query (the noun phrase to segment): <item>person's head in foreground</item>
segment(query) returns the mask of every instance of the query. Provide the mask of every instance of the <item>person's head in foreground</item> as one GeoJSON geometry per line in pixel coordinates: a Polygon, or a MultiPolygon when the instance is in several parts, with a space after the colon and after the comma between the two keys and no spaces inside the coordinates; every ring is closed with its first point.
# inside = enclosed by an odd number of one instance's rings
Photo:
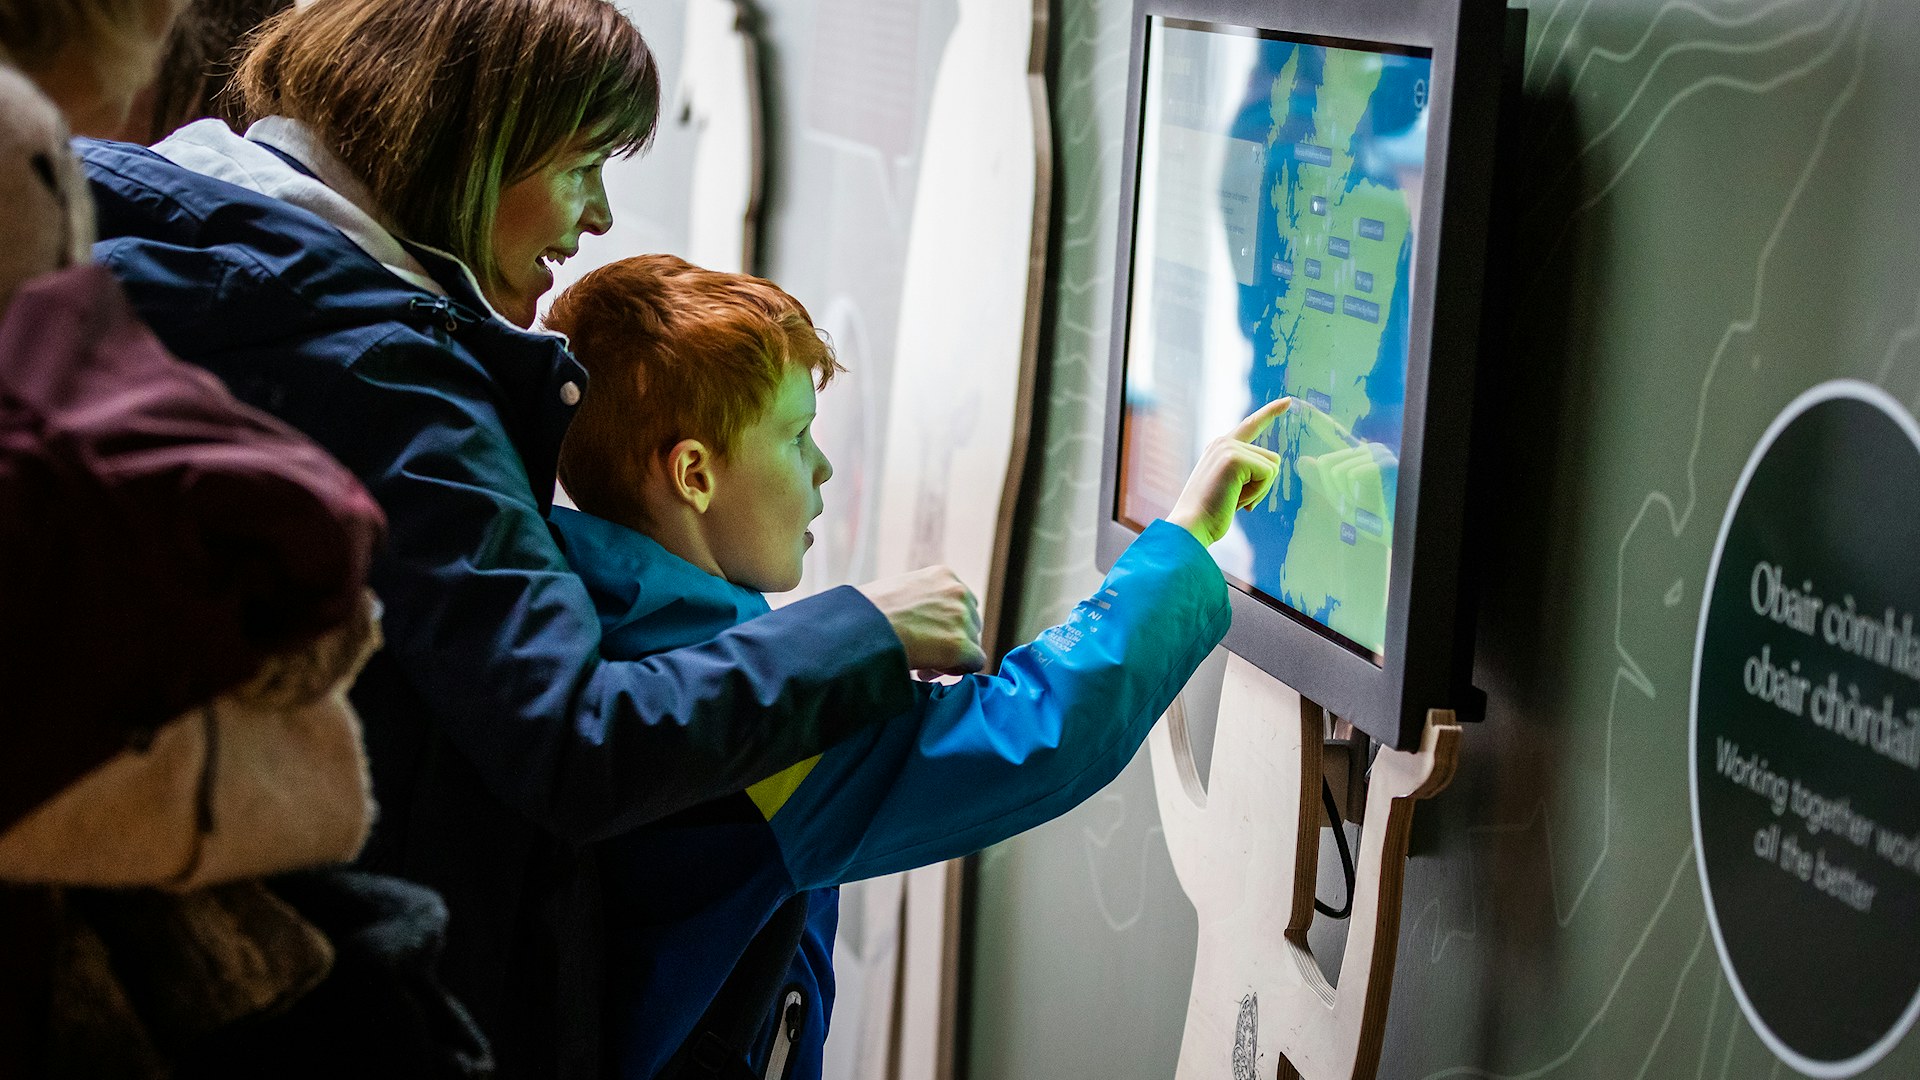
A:
{"type": "Polygon", "coordinates": [[[0,0],[0,59],[8,59],[26,73],[62,111],[74,134],[111,137],[120,130],[137,95],[152,81],[173,26],[186,0],[0,0]]]}
{"type": "Polygon", "coordinates": [[[797,587],[811,535],[807,526],[822,510],[820,490],[833,468],[811,437],[816,395],[840,368],[802,304],[770,282],[752,276],[703,270],[671,255],[628,258],[590,273],[557,297],[544,325],[567,336],[592,380],[561,448],[559,478],[580,509],[645,534],[672,553],[741,587],[780,593],[797,587]]]}
{"type": "Polygon", "coordinates": [[[582,233],[603,234],[613,223],[600,174],[607,158],[644,148],[654,131],[659,93],[658,69],[638,30],[607,0],[329,0],[288,9],[264,24],[235,75],[251,117],[284,116],[308,125],[366,188],[395,235],[451,253],[472,269],[482,292],[503,317],[525,328],[533,323],[539,298],[553,285],[550,266],[575,254],[582,233]]]}
{"type": "Polygon", "coordinates": [[[247,125],[243,99],[229,88],[235,54],[252,31],[277,12],[293,6],[293,0],[190,0],[175,24],[152,85],[134,99],[132,110],[116,138],[139,143],[154,143],[185,124],[206,117],[219,117],[237,132],[244,132],[247,125]]]}

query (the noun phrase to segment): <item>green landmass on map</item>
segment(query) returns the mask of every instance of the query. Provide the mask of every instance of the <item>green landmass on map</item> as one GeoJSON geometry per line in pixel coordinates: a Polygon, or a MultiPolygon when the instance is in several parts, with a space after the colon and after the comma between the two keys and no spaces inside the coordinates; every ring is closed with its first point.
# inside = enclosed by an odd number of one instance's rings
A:
{"type": "MultiPolygon", "coordinates": [[[[1303,162],[1272,187],[1268,199],[1275,227],[1289,246],[1293,268],[1291,287],[1271,310],[1274,351],[1263,359],[1268,366],[1286,365],[1285,392],[1309,407],[1293,409],[1277,443],[1288,460],[1267,508],[1275,511],[1301,483],[1305,490],[1282,566],[1281,595],[1305,611],[1326,610],[1329,628],[1378,653],[1384,648],[1392,525],[1377,452],[1356,442],[1350,430],[1371,411],[1366,378],[1376,364],[1411,220],[1404,193],[1363,178],[1348,191],[1353,136],[1380,79],[1378,59],[1328,49],[1322,83],[1315,96],[1311,140],[1332,154],[1328,166],[1303,162]],[[1358,296],[1378,305],[1378,318],[1371,322],[1342,313],[1341,299],[1358,296]],[[1362,238],[1357,224],[1364,218],[1384,223],[1379,239],[1362,238]],[[1333,297],[1331,312],[1308,306],[1309,288],[1333,297]],[[1339,239],[1350,245],[1346,258],[1333,253],[1328,241],[1339,239]],[[1312,279],[1305,273],[1308,258],[1320,262],[1321,278],[1312,279]],[[1356,274],[1372,273],[1372,290],[1359,289],[1356,274]],[[1312,199],[1325,198],[1324,213],[1313,213],[1312,199]]],[[[1298,72],[1296,49],[1271,86],[1269,151],[1289,120],[1298,72]]]]}

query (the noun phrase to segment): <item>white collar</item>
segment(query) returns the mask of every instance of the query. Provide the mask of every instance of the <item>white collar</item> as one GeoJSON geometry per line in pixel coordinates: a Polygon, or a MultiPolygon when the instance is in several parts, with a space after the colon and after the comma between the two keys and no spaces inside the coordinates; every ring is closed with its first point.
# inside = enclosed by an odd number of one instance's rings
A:
{"type": "MultiPolygon", "coordinates": [[[[392,233],[366,185],[346,166],[310,125],[290,117],[274,116],[258,119],[241,138],[217,118],[202,119],[184,126],[151,149],[182,167],[306,209],[334,226],[377,262],[403,281],[440,296],[450,295],[392,233]],[[274,150],[304,165],[312,177],[289,165],[274,150]]],[[[521,328],[495,310],[468,264],[450,253],[415,240],[412,245],[445,258],[463,273],[472,295],[489,317],[514,331],[558,338],[565,345],[565,335],[541,328],[521,328]]]]}
{"type": "Polygon", "coordinates": [[[245,139],[233,133],[222,120],[208,118],[183,126],[151,149],[181,167],[303,208],[327,221],[393,274],[414,286],[443,296],[447,293],[377,217],[368,190],[304,124],[283,117],[268,117],[252,125],[245,139]],[[272,146],[305,165],[315,176],[305,175],[266,147],[272,146]]]}

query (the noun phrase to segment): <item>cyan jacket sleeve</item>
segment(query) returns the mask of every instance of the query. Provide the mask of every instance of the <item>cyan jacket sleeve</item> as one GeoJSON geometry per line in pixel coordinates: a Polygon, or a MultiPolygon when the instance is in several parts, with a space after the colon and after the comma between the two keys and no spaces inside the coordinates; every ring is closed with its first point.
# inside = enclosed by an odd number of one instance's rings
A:
{"type": "Polygon", "coordinates": [[[866,724],[911,709],[914,693],[901,645],[884,616],[854,589],[838,589],[726,631],[707,642],[635,661],[605,661],[594,604],[549,532],[484,378],[466,367],[440,361],[429,348],[376,347],[304,406],[315,432],[352,424],[352,436],[322,440],[362,479],[388,513],[390,542],[374,566],[373,585],[385,604],[386,648],[433,712],[432,719],[502,800],[554,834],[577,843],[602,839],[731,791],[819,752],[866,724]]]}
{"type": "Polygon", "coordinates": [[[1152,524],[1123,554],[1095,594],[1077,605],[1067,620],[1007,655],[995,676],[972,676],[944,686],[923,685],[915,710],[748,790],[776,836],[796,888],[810,889],[916,867],[967,854],[1051,819],[1085,800],[1117,776],[1200,662],[1224,636],[1230,620],[1225,581],[1203,546],[1185,530],[1163,521],[1152,524]]]}

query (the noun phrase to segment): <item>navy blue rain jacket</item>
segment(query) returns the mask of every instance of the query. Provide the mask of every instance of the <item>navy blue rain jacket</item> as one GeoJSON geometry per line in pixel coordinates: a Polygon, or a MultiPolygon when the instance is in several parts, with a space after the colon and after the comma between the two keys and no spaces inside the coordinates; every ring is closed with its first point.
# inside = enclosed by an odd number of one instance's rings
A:
{"type": "MultiPolygon", "coordinates": [[[[697,1023],[755,935],[785,900],[803,895],[807,917],[799,949],[748,1063],[754,1074],[781,1080],[819,1080],[834,991],[832,961],[839,884],[959,857],[1052,819],[1093,795],[1116,776],[1231,622],[1224,578],[1203,547],[1185,529],[1156,521],[1125,551],[1094,595],[1077,605],[1067,621],[1007,654],[995,676],[971,676],[947,685],[917,684],[914,707],[756,785],[602,844],[610,930],[609,1000],[615,1060],[621,1080],[652,1080],[696,1031],[697,1023]]],[[[645,536],[598,518],[558,507],[552,522],[599,607],[608,655],[638,657],[700,641],[737,624],[754,626],[770,618],[764,599],[675,557],[645,536]]]]}
{"type": "Polygon", "coordinates": [[[355,687],[382,813],[363,865],[438,888],[451,912],[444,976],[490,1036],[504,1076],[600,1077],[602,944],[597,871],[582,847],[751,783],[819,752],[865,724],[907,711],[914,701],[902,647],[883,616],[853,589],[838,589],[692,647],[629,663],[605,660],[594,605],[547,530],[558,449],[586,374],[555,336],[523,332],[494,316],[457,261],[409,247],[444,294],[406,283],[316,213],[189,170],[138,146],[81,142],[102,235],[95,256],[120,277],[138,312],[175,354],[212,370],[241,398],[294,424],[348,466],[376,497],[390,520],[390,543],[373,564],[371,583],[385,604],[385,643],[355,687]]]}

